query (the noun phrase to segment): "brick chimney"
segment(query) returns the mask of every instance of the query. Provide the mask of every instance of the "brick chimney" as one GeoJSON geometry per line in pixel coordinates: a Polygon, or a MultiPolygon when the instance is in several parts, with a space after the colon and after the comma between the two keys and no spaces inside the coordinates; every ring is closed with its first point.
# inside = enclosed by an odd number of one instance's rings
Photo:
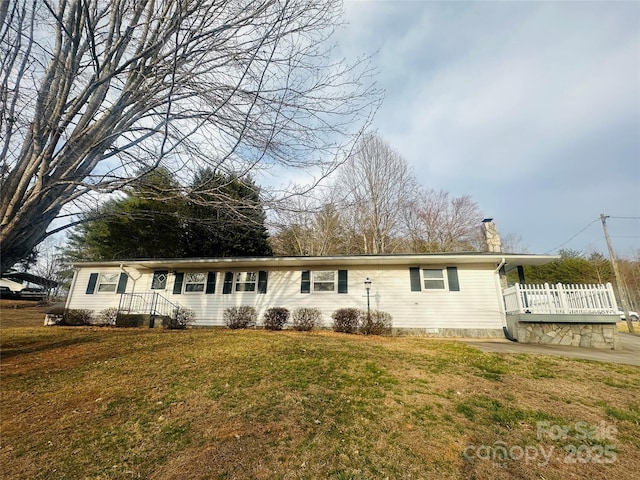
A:
{"type": "Polygon", "coordinates": [[[484,242],[484,249],[483,251],[491,253],[498,253],[502,252],[501,242],[496,224],[494,223],[492,218],[484,218],[481,225],[482,238],[484,242]]]}

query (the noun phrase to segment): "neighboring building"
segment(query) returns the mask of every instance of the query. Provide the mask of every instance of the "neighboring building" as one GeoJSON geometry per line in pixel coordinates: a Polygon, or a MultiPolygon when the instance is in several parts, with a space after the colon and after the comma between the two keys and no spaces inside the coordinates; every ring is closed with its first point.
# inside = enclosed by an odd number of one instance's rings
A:
{"type": "Polygon", "coordinates": [[[23,284],[7,278],[0,278],[0,287],[5,287],[9,289],[12,293],[17,293],[24,289],[25,287],[23,284]]]}
{"type": "Polygon", "coordinates": [[[180,307],[192,309],[196,317],[194,326],[223,326],[224,310],[231,306],[249,305],[257,308],[259,319],[269,307],[285,307],[292,311],[299,307],[316,307],[322,312],[325,326],[331,327],[331,314],[339,308],[350,307],[367,309],[367,294],[364,283],[366,279],[371,279],[370,300],[371,308],[392,314],[394,332],[399,333],[446,336],[501,337],[506,321],[501,281],[505,271],[525,265],[540,265],[560,258],[556,256],[492,253],[456,253],[452,254],[362,255],[318,257],[203,258],[199,259],[168,259],[79,263],[74,265],[75,272],[66,307],[70,309],[90,309],[97,313],[106,308],[114,307],[127,312],[164,314],[159,310],[180,307]]]}

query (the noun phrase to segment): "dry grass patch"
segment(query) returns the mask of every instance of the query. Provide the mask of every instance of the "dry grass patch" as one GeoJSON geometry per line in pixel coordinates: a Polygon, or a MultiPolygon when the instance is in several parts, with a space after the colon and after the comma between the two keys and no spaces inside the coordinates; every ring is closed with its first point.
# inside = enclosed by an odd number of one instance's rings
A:
{"type": "Polygon", "coordinates": [[[23,300],[0,299],[0,328],[16,327],[43,326],[46,307],[40,305],[36,302],[23,300]]]}
{"type": "MultiPolygon", "coordinates": [[[[629,333],[628,323],[624,320],[622,321],[617,323],[617,328],[619,332],[625,333],[629,333]]],[[[635,334],[640,336],[640,322],[634,322],[633,325],[635,334]]]]}
{"type": "Polygon", "coordinates": [[[2,444],[0,462],[4,478],[180,479],[185,478],[324,478],[347,479],[388,478],[523,478],[634,478],[640,466],[640,402],[637,395],[640,368],[539,356],[486,354],[462,343],[415,338],[368,338],[327,332],[318,333],[210,330],[165,331],[76,327],[9,327],[2,325],[2,444]],[[606,465],[595,461],[567,463],[567,445],[585,445],[594,455],[602,442],[580,438],[577,422],[615,427],[615,462],[606,465]],[[534,445],[555,451],[548,464],[511,458],[486,460],[477,456],[479,446],[495,446],[500,442],[509,447],[534,445]],[[538,438],[538,422],[572,426],[565,439],[538,438]],[[471,445],[474,455],[463,455],[471,445]]]}

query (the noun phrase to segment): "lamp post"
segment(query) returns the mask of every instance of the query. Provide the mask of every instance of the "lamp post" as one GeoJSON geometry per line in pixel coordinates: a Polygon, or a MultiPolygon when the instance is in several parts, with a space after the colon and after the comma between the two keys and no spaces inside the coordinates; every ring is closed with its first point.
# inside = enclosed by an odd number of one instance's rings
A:
{"type": "Polygon", "coordinates": [[[367,326],[369,326],[371,322],[370,311],[370,291],[372,283],[372,281],[367,277],[364,282],[365,290],[366,288],[367,298],[367,326]]]}

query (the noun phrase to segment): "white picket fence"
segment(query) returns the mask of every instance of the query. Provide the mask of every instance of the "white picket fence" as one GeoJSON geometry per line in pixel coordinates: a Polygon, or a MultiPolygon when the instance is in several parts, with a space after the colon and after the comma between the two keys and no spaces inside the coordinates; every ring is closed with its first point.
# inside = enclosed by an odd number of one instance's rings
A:
{"type": "Polygon", "coordinates": [[[517,284],[503,291],[506,313],[562,314],[616,314],[618,309],[612,285],[608,283],[604,285],[565,285],[560,283],[553,285],[546,283],[542,285],[536,284],[527,285],[517,284]]]}

